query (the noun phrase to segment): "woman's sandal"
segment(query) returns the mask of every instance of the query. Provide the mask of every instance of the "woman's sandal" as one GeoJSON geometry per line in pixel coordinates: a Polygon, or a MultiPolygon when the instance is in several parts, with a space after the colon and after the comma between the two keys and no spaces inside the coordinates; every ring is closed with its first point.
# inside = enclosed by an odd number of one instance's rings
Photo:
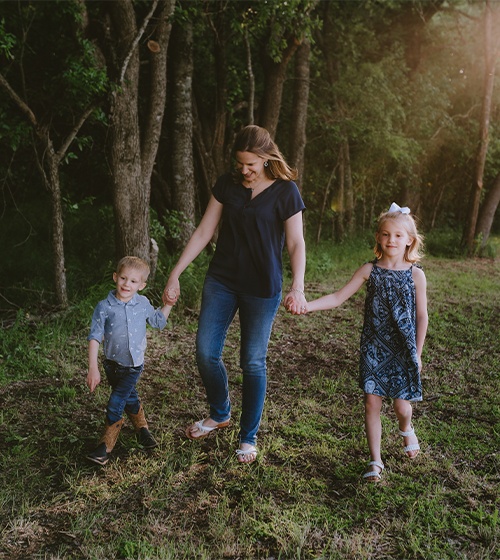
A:
{"type": "MultiPolygon", "coordinates": [[[[404,447],[404,451],[409,459],[413,459],[418,455],[420,448],[420,447],[417,439],[417,443],[408,445],[404,447]],[[409,455],[408,453],[414,451],[418,451],[413,455],[409,455]]],[[[416,436],[416,435],[414,430],[412,426],[409,431],[404,431],[406,432],[399,430],[399,432],[398,432],[400,436],[405,437],[416,436]]]]}
{"type": "Polygon", "coordinates": [[[219,423],[215,426],[207,426],[203,424],[204,420],[201,420],[192,424],[186,428],[185,433],[186,437],[192,440],[197,440],[202,439],[207,436],[213,431],[217,429],[225,428],[230,425],[230,420],[219,423]],[[197,430],[202,434],[198,436],[193,436],[192,432],[197,430]]]}
{"type": "Polygon", "coordinates": [[[238,458],[238,461],[242,464],[251,464],[256,460],[258,452],[256,446],[252,446],[246,449],[240,449],[236,450],[236,454],[238,458]],[[253,456],[248,460],[246,459],[250,456],[253,456]]]}
{"type": "Polygon", "coordinates": [[[373,469],[363,474],[363,478],[368,482],[376,483],[380,482],[381,478],[381,474],[384,469],[384,464],[378,461],[373,461],[369,462],[369,467],[378,467],[380,470],[380,472],[373,469]]]}

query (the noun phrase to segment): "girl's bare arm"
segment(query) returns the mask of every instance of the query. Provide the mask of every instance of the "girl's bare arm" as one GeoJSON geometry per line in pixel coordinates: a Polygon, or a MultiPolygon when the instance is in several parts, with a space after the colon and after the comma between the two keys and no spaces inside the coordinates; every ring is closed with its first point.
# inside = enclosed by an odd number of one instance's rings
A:
{"type": "Polygon", "coordinates": [[[309,302],[306,305],[306,312],[332,309],[339,306],[343,303],[359,290],[368,279],[373,265],[370,263],[366,263],[355,272],[352,277],[351,280],[338,291],[309,302]]]}

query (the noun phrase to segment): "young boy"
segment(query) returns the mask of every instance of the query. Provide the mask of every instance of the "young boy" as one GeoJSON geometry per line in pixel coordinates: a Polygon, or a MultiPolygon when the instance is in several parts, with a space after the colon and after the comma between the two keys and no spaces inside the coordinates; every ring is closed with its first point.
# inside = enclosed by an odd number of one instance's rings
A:
{"type": "Polygon", "coordinates": [[[87,379],[87,385],[92,393],[101,380],[98,364],[98,355],[100,343],[104,340],[103,348],[105,357],[103,367],[112,390],[107,406],[104,432],[98,445],[86,458],[100,465],[105,465],[115,444],[124,421],[122,417],[125,412],[134,426],[140,444],[148,450],[158,445],[149,431],[143,408],[136,389],[136,385],[143,370],[146,345],[146,324],[162,330],[165,326],[172,307],[168,305],[155,310],[147,298],[136,293],[145,288],[150,269],[146,262],[137,257],[129,256],[120,259],[113,277],[117,289],[109,291],[108,297],[98,303],[93,314],[89,337],[89,365],[87,379]]]}

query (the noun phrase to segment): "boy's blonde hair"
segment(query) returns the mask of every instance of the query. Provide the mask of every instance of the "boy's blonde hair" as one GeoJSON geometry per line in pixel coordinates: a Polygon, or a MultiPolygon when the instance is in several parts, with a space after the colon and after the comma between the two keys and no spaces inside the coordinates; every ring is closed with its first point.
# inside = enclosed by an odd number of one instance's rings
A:
{"type": "MultiPolygon", "coordinates": [[[[378,234],[382,228],[383,224],[388,221],[398,221],[412,239],[412,243],[406,247],[404,257],[405,261],[412,263],[416,263],[422,260],[423,256],[424,237],[418,233],[417,226],[414,218],[408,213],[403,213],[399,211],[394,212],[384,212],[379,216],[378,220],[376,233],[378,234]]],[[[374,253],[379,260],[383,254],[381,247],[377,240],[374,249],[374,253]]]]}
{"type": "Polygon", "coordinates": [[[117,263],[116,270],[117,275],[125,268],[131,268],[137,270],[141,272],[143,281],[146,282],[148,278],[150,272],[150,268],[148,264],[142,259],[138,257],[132,256],[125,256],[117,263]]]}

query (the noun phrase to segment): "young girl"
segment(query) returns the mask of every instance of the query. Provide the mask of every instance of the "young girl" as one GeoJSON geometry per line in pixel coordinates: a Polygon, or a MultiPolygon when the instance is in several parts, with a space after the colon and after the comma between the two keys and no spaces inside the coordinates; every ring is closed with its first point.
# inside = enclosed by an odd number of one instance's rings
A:
{"type": "Polygon", "coordinates": [[[426,279],[423,271],[417,263],[421,260],[423,238],[418,232],[409,208],[401,208],[394,202],[388,211],[380,215],[376,233],[375,260],[360,267],[346,285],[338,291],[307,303],[302,309],[303,313],[338,307],[367,283],[367,291],[360,351],[360,386],[364,392],[365,412],[365,426],[371,459],[368,471],[363,476],[368,482],[379,482],[384,465],[381,458],[381,422],[380,415],[383,397],[391,397],[399,425],[399,434],[403,437],[405,454],[412,460],[418,454],[420,447],[411,423],[412,415],[411,401],[422,401],[420,372],[422,367],[421,356],[428,324],[426,293],[426,279]]]}

